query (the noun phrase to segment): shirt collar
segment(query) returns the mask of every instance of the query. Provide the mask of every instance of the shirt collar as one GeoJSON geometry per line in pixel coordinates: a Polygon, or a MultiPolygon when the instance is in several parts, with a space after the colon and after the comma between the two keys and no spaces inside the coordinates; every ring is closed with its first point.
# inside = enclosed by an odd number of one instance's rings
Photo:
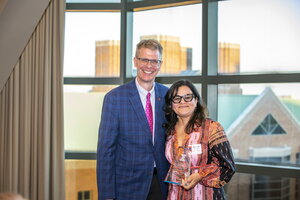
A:
{"type": "MultiPolygon", "coordinates": [[[[137,89],[140,95],[141,94],[142,96],[146,96],[148,93],[147,89],[146,91],[138,82],[136,77],[135,80],[135,81],[137,88],[137,89]]],[[[152,89],[149,91],[151,95],[151,97],[154,93],[155,83],[154,81],[152,89]]]]}

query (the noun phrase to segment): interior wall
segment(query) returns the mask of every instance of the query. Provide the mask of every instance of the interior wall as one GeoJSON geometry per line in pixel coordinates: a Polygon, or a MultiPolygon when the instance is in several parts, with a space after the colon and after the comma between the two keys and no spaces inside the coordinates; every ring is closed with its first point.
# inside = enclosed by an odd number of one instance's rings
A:
{"type": "Polygon", "coordinates": [[[0,92],[4,86],[16,63],[19,57],[27,43],[30,37],[46,8],[50,0],[28,0],[24,1],[16,0],[8,0],[2,9],[2,12],[0,12],[0,92]]]}

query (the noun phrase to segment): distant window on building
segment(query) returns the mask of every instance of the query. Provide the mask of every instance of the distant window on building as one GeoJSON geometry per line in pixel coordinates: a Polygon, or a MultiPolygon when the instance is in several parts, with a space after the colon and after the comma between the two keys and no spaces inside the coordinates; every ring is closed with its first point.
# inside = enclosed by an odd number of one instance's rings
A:
{"type": "Polygon", "coordinates": [[[300,164],[300,152],[296,153],[296,163],[299,164],[300,164]]]}
{"type": "Polygon", "coordinates": [[[295,196],[296,198],[294,199],[300,199],[300,179],[296,179],[296,183],[295,186],[296,184],[295,196]]]}
{"type": "Polygon", "coordinates": [[[289,163],[290,161],[290,155],[286,156],[280,157],[258,157],[260,158],[254,157],[255,158],[251,157],[250,156],[250,160],[252,160],[258,162],[268,162],[279,163],[277,162],[284,163],[289,163]]]}
{"type": "Polygon", "coordinates": [[[253,175],[252,178],[252,185],[251,183],[252,188],[251,192],[252,192],[251,196],[252,196],[251,200],[261,200],[265,199],[282,200],[286,200],[290,199],[290,186],[291,188],[290,182],[288,178],[270,177],[269,176],[253,175]]]}
{"type": "Polygon", "coordinates": [[[278,123],[271,114],[268,114],[261,123],[252,133],[252,135],[269,135],[282,134],[286,134],[286,132],[278,123]]]}
{"type": "MultiPolygon", "coordinates": [[[[253,175],[252,178],[252,185],[251,183],[252,188],[251,193],[252,191],[252,200],[261,200],[265,199],[282,200],[286,200],[290,199],[290,191],[291,185],[289,179],[290,178],[284,178],[273,176],[253,175]]],[[[281,162],[285,162],[289,160],[290,160],[290,156],[286,156],[282,157],[267,157],[253,158],[254,161],[264,161],[281,162]]]]}
{"type": "Polygon", "coordinates": [[[79,191],[78,194],[78,200],[91,200],[91,192],[89,191],[79,191]]]}

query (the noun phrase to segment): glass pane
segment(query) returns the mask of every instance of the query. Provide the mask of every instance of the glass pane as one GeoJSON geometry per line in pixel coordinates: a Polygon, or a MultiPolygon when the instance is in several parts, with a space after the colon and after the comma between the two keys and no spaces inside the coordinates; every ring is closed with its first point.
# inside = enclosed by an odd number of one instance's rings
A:
{"type": "Polygon", "coordinates": [[[65,160],[65,182],[66,200],[73,200],[77,199],[76,197],[80,198],[81,199],[98,199],[97,185],[96,178],[96,161],[94,160],[65,160]]]}
{"type": "MultiPolygon", "coordinates": [[[[163,63],[160,71],[159,76],[190,75],[199,75],[201,68],[201,59],[202,51],[201,47],[202,43],[201,39],[202,39],[202,4],[195,4],[193,5],[166,8],[144,11],[134,12],[133,17],[133,55],[135,55],[135,45],[142,39],[156,39],[161,42],[164,49],[163,52],[163,63]]],[[[136,76],[136,69],[132,64],[132,76],[136,76]]]]}
{"type": "Polygon", "coordinates": [[[219,73],[232,74],[261,73],[273,73],[296,72],[300,72],[300,60],[299,56],[300,48],[300,0],[294,0],[231,0],[229,1],[219,1],[218,22],[219,60],[219,73]]]}
{"type": "Polygon", "coordinates": [[[80,86],[75,85],[71,86],[65,85],[64,88],[64,122],[65,144],[65,151],[88,152],[96,152],[98,135],[98,130],[100,122],[101,116],[102,104],[105,94],[113,88],[117,86],[113,85],[89,86],[80,86]]]}
{"type": "Polygon", "coordinates": [[[119,77],[120,73],[120,12],[103,12],[105,13],[98,12],[66,12],[65,33],[64,76],[67,77],[83,77],[81,76],[90,77],[119,77]]]}
{"type": "Polygon", "coordinates": [[[83,196],[82,192],[78,192],[78,200],[82,200],[83,199],[82,195],[83,196]]]}
{"type": "Polygon", "coordinates": [[[225,187],[225,191],[227,195],[228,199],[250,199],[255,200],[276,199],[280,200],[287,199],[298,199],[299,195],[297,190],[299,190],[299,179],[292,178],[278,177],[265,176],[249,174],[240,173],[236,173],[231,180],[225,187]]]}
{"type": "Polygon", "coordinates": [[[84,199],[90,199],[90,192],[89,191],[85,191],[84,194],[84,199]]]}
{"type": "Polygon", "coordinates": [[[224,127],[231,144],[236,159],[263,161],[268,161],[280,164],[285,163],[296,164],[299,151],[300,131],[300,96],[299,83],[291,83],[289,84],[225,84],[219,85],[218,106],[218,120],[224,127]]]}

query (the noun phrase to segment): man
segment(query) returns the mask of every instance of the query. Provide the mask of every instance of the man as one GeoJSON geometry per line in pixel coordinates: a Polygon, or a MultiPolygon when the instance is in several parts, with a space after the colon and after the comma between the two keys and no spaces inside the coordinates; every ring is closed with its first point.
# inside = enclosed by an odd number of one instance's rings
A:
{"type": "Polygon", "coordinates": [[[142,40],[137,46],[136,53],[134,59],[134,64],[137,69],[137,76],[134,80],[110,91],[105,97],[103,105],[101,121],[99,131],[97,158],[97,168],[98,200],[108,199],[127,200],[155,200],[166,199],[167,193],[167,184],[163,182],[169,166],[165,156],[165,133],[162,126],[165,121],[163,108],[164,104],[164,98],[167,91],[167,87],[155,82],[155,78],[159,71],[162,61],[162,46],[155,40],[142,40]]]}

